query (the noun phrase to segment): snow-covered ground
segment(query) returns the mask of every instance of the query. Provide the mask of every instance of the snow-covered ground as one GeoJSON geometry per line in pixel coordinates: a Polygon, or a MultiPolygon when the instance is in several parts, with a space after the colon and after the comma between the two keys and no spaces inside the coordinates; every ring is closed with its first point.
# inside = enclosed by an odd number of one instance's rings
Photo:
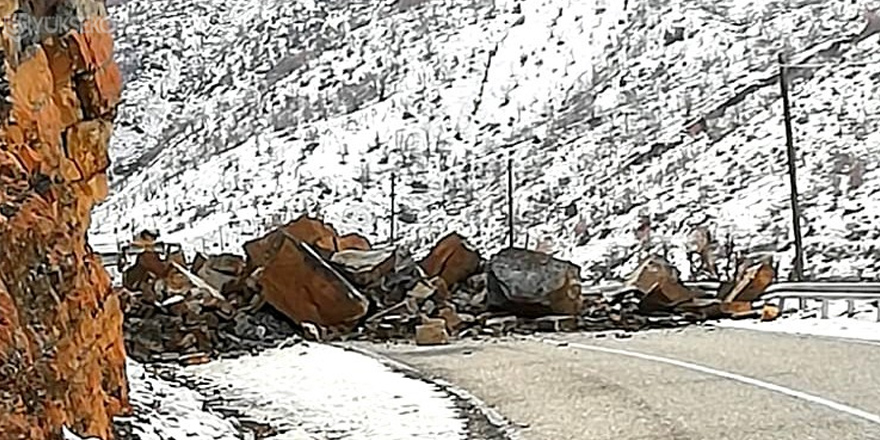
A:
{"type": "Polygon", "coordinates": [[[328,345],[311,344],[270,350],[257,356],[216,361],[184,370],[186,376],[203,382],[208,392],[215,390],[228,400],[227,407],[235,409],[281,430],[292,429],[295,435],[282,434],[272,438],[279,440],[299,440],[299,432],[307,432],[317,438],[353,438],[399,440],[418,438],[442,440],[466,438],[465,423],[446,394],[429,384],[395,373],[375,359],[328,345]]]}
{"type": "Polygon", "coordinates": [[[130,359],[126,367],[129,380],[131,403],[136,410],[135,414],[130,420],[135,435],[141,440],[161,440],[195,438],[230,440],[239,438],[239,432],[230,420],[225,419],[220,415],[204,410],[204,396],[177,383],[166,381],[145,370],[144,366],[130,359]]]}
{"type": "Polygon", "coordinates": [[[319,344],[309,344],[269,350],[259,355],[216,361],[201,365],[169,370],[174,381],[166,380],[139,363],[129,360],[127,366],[131,401],[136,410],[134,416],[122,420],[130,422],[134,434],[141,440],[171,440],[194,439],[237,440],[242,438],[238,420],[228,418],[219,412],[232,411],[248,421],[270,426],[280,433],[266,438],[274,440],[300,440],[340,438],[396,440],[412,439],[451,440],[467,438],[466,421],[449,395],[430,384],[393,372],[378,360],[340,348],[319,344]]]}
{"type": "MultiPolygon", "coordinates": [[[[730,321],[724,321],[715,325],[723,327],[806,335],[830,337],[872,341],[880,341],[880,324],[877,320],[878,314],[876,306],[863,302],[856,302],[855,313],[852,317],[847,317],[847,306],[846,301],[830,301],[828,309],[828,319],[822,319],[820,305],[815,303],[808,304],[807,310],[785,315],[775,321],[767,322],[762,322],[754,320],[730,321]]],[[[792,304],[787,303],[786,309],[792,304]]]]}
{"type": "MultiPolygon", "coordinates": [[[[112,144],[114,163],[111,198],[95,212],[92,235],[125,239],[140,227],[156,227],[168,241],[180,241],[189,249],[240,251],[240,244],[274,224],[306,213],[319,214],[343,231],[359,231],[376,242],[388,239],[391,174],[396,173],[399,239],[421,251],[449,230],[458,230],[488,254],[505,244],[505,170],[508,154],[515,159],[517,243],[540,248],[583,265],[588,278],[624,274],[635,265],[641,245],[633,230],[648,217],[654,248],[665,245],[687,276],[684,251],[691,228],[704,224],[721,243],[729,233],[739,251],[773,253],[787,273],[792,253],[787,181],[778,87],[773,82],[777,54],[786,44],[794,55],[817,52],[864,28],[863,9],[876,6],[872,1],[669,0],[628,2],[596,0],[401,2],[386,3],[225,0],[132,0],[111,8],[126,86],[112,144]],[[686,121],[705,114],[708,130],[694,138],[682,134],[686,121]],[[720,104],[768,77],[772,81],[728,105],[720,104]]],[[[822,63],[850,62],[821,69],[791,84],[809,277],[875,277],[880,269],[878,173],[880,92],[876,36],[823,53],[822,63]]]]}

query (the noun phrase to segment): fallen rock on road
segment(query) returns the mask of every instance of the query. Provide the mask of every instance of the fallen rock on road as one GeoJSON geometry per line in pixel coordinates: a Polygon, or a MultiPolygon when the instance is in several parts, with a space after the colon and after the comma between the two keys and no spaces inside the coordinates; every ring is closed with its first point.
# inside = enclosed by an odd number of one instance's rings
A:
{"type": "Polygon", "coordinates": [[[464,281],[478,271],[481,261],[479,254],[473,250],[459,234],[452,233],[440,240],[434,247],[430,253],[420,264],[428,277],[439,277],[443,279],[448,287],[464,281]]]}
{"type": "Polygon", "coordinates": [[[245,244],[246,260],[234,255],[198,256],[189,270],[177,261],[165,261],[157,252],[144,251],[129,271],[130,287],[141,289],[129,302],[129,346],[143,358],[162,358],[194,363],[219,353],[264,346],[250,341],[271,341],[295,327],[312,340],[359,339],[380,340],[409,340],[421,345],[447,344],[451,339],[537,332],[593,331],[619,329],[634,331],[649,328],[675,327],[722,317],[773,319],[773,309],[755,310],[750,299],[759,297],[773,276],[768,264],[747,269],[735,280],[721,284],[730,286],[721,299],[683,285],[677,269],[658,256],[647,258],[617,290],[600,294],[583,292],[579,266],[538,251],[515,248],[505,249],[484,263],[459,234],[448,234],[433,247],[427,257],[416,264],[407,248],[373,249],[355,233],[340,237],[333,227],[304,216],[245,244]],[[279,316],[284,325],[268,324],[279,316]],[[253,322],[256,316],[264,317],[267,322],[253,322]]]}
{"type": "Polygon", "coordinates": [[[744,272],[734,285],[730,293],[724,298],[725,302],[741,301],[746,302],[750,302],[756,300],[769,286],[773,281],[775,277],[775,273],[772,267],[768,263],[764,262],[751,267],[744,272]]]}
{"type": "Polygon", "coordinates": [[[307,322],[326,327],[351,330],[360,318],[366,314],[368,305],[367,299],[346,279],[325,260],[317,252],[311,245],[282,230],[280,235],[273,236],[268,250],[263,253],[265,264],[258,281],[267,302],[299,324],[307,322]]]}
{"type": "Polygon", "coordinates": [[[639,309],[646,313],[671,311],[677,306],[697,298],[697,294],[680,283],[678,270],[666,262],[657,257],[652,257],[645,260],[633,274],[627,279],[626,284],[636,288],[646,295],[640,300],[639,309]]]}
{"type": "Polygon", "coordinates": [[[581,290],[580,268],[572,263],[556,259],[548,255],[523,249],[510,248],[502,251],[489,261],[487,270],[488,282],[488,304],[490,308],[523,315],[578,314],[582,311],[583,305],[581,290]]]}

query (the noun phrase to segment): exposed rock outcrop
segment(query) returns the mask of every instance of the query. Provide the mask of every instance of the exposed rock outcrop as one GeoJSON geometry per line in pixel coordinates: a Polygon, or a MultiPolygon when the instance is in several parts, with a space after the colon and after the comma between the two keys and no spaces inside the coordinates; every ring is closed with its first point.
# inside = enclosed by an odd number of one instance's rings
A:
{"type": "Polygon", "coordinates": [[[102,2],[87,0],[35,0],[27,2],[0,1],[0,17],[3,21],[2,45],[4,65],[0,78],[0,184],[0,432],[4,439],[46,440],[60,438],[62,425],[87,436],[112,439],[111,417],[128,409],[122,325],[122,315],[118,296],[111,290],[109,277],[85,241],[92,207],[107,196],[108,141],[121,87],[120,71],[112,58],[112,38],[102,2]]]}

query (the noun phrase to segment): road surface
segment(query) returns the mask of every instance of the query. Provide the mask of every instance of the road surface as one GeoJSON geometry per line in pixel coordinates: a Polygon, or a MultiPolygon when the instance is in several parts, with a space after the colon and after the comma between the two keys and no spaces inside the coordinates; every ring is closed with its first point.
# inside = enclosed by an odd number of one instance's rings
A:
{"type": "Polygon", "coordinates": [[[527,440],[724,439],[803,439],[852,440],[880,439],[880,345],[730,329],[690,328],[684,330],[640,333],[626,339],[592,334],[547,334],[554,341],[516,338],[463,343],[433,348],[405,345],[359,345],[420,370],[428,375],[443,379],[467,390],[522,428],[519,436],[527,440]]]}

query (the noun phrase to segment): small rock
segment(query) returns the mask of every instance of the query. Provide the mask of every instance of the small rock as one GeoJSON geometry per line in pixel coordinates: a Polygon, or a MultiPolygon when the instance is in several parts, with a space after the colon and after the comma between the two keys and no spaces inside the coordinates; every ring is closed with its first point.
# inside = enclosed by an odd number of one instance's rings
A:
{"type": "Polygon", "coordinates": [[[449,340],[449,336],[446,329],[445,321],[441,319],[424,324],[416,326],[416,334],[415,338],[416,344],[421,346],[440,345],[448,344],[449,340]]]}
{"type": "Polygon", "coordinates": [[[778,307],[771,305],[765,305],[762,310],[761,317],[761,321],[765,322],[772,321],[778,318],[780,314],[780,311],[778,307]]]}

